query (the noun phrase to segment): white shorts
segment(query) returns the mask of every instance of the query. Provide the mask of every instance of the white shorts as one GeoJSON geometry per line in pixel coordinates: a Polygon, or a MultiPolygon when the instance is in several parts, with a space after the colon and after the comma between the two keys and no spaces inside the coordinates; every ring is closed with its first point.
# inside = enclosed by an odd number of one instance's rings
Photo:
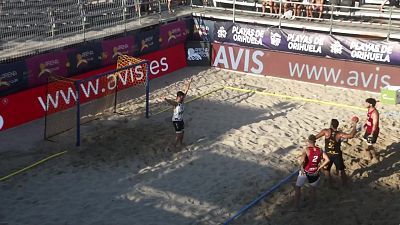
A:
{"type": "Polygon", "coordinates": [[[297,178],[296,185],[298,187],[302,187],[305,183],[307,179],[310,185],[310,186],[315,187],[318,185],[320,178],[319,174],[315,176],[311,176],[306,174],[301,171],[299,171],[299,174],[297,178]]]}

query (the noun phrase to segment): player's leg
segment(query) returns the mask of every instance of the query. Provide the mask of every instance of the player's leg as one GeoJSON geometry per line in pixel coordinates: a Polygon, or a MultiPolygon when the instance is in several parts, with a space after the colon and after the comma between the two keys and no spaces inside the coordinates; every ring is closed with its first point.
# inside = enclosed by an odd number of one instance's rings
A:
{"type": "Polygon", "coordinates": [[[318,175],[314,176],[308,176],[308,179],[311,187],[310,192],[310,204],[312,208],[315,206],[316,200],[316,189],[318,185],[320,180],[320,176],[318,175]]]}
{"type": "Polygon", "coordinates": [[[296,181],[295,188],[295,209],[299,210],[300,208],[301,189],[301,188],[304,184],[307,178],[307,176],[301,171],[299,171],[299,174],[296,181]]]}
{"type": "Polygon", "coordinates": [[[332,165],[334,160],[334,156],[329,154],[328,152],[327,154],[328,156],[330,161],[329,162],[323,169],[324,170],[322,170],[324,174],[328,180],[329,185],[332,185],[333,181],[332,183],[332,178],[330,173],[332,165]]]}
{"type": "Polygon", "coordinates": [[[174,147],[175,147],[181,142],[183,130],[183,126],[182,125],[183,121],[173,121],[173,125],[175,130],[176,135],[175,138],[174,147]]]}
{"type": "Polygon", "coordinates": [[[180,145],[182,145],[183,141],[184,131],[184,122],[182,121],[178,121],[174,122],[175,124],[176,135],[176,139],[175,146],[180,145]]]}
{"type": "Polygon", "coordinates": [[[339,175],[341,178],[343,186],[346,186],[347,184],[347,176],[345,171],[345,167],[342,154],[338,154],[334,162],[335,166],[339,173],[339,175]]]}
{"type": "Polygon", "coordinates": [[[177,135],[179,135],[179,136],[177,144],[179,144],[181,147],[183,145],[183,141],[184,131],[183,131],[177,135]]]}
{"type": "Polygon", "coordinates": [[[369,159],[367,160],[371,160],[375,162],[378,162],[379,160],[377,156],[376,151],[374,145],[376,144],[379,134],[373,134],[372,136],[366,133],[364,135],[364,139],[365,139],[367,143],[367,147],[366,152],[368,156],[369,159]]]}

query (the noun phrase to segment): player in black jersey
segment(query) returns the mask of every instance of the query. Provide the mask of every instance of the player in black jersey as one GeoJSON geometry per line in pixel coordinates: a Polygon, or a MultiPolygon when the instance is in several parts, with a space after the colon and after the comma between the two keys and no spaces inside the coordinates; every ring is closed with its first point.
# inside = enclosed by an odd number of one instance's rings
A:
{"type": "Polygon", "coordinates": [[[336,118],[331,120],[330,128],[321,130],[316,136],[317,140],[325,135],[325,152],[328,156],[330,160],[327,166],[324,170],[325,175],[327,176],[330,184],[333,182],[330,175],[330,171],[332,164],[334,164],[342,180],[343,185],[346,185],[347,181],[347,177],[345,171],[345,166],[343,160],[342,152],[341,147],[341,139],[350,139],[354,137],[357,131],[356,130],[357,121],[352,120],[352,129],[349,134],[338,130],[339,122],[336,118]]]}

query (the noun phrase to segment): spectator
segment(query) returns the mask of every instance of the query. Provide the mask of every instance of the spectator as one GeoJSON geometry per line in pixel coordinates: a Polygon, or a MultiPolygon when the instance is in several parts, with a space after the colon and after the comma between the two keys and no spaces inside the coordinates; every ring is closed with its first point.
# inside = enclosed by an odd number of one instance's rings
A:
{"type": "Polygon", "coordinates": [[[172,0],[168,0],[167,7],[168,7],[168,11],[169,13],[173,13],[174,11],[171,6],[171,4],[172,0]]]}
{"type": "MultiPolygon", "coordinates": [[[[306,13],[306,17],[309,18],[313,17],[312,16],[311,5],[310,5],[312,1],[313,0],[303,0],[302,3],[302,4],[297,5],[296,3],[296,6],[297,16],[301,16],[301,10],[304,10],[306,13]]],[[[309,20],[311,19],[307,19],[309,20]]]]}
{"type": "Polygon", "coordinates": [[[310,13],[312,18],[313,16],[313,12],[318,12],[319,14],[318,18],[321,19],[323,10],[324,5],[323,7],[324,0],[313,0],[313,5],[309,6],[311,7],[310,13]]]}
{"type": "Polygon", "coordinates": [[[284,8],[283,16],[287,18],[291,18],[293,14],[294,13],[291,13],[289,9],[291,6],[291,0],[284,0],[282,1],[283,5],[283,10],[284,8]]]}
{"type": "Polygon", "coordinates": [[[270,13],[273,14],[277,14],[272,16],[275,17],[279,17],[278,14],[279,14],[278,11],[279,4],[276,4],[280,2],[275,2],[275,0],[266,0],[269,1],[270,13]]]}
{"type": "Polygon", "coordinates": [[[400,7],[399,2],[399,0],[387,0],[383,0],[383,2],[380,7],[380,11],[383,11],[384,5],[389,1],[389,6],[395,7],[398,8],[400,7]]]}
{"type": "Polygon", "coordinates": [[[293,19],[298,16],[301,16],[297,13],[300,11],[297,10],[299,6],[302,6],[298,4],[295,3],[299,3],[302,1],[300,0],[291,0],[292,3],[289,5],[292,6],[293,14],[293,19]]]}

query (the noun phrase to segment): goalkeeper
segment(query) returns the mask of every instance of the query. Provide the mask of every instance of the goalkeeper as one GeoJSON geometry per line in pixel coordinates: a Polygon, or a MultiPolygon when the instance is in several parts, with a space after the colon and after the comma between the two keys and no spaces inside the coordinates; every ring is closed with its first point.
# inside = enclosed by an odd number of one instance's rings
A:
{"type": "Polygon", "coordinates": [[[190,87],[191,82],[191,78],[189,82],[188,82],[184,91],[178,91],[176,95],[176,99],[174,100],[164,98],[165,101],[171,105],[175,107],[174,108],[172,119],[172,122],[175,129],[176,135],[174,146],[175,147],[179,144],[181,147],[183,143],[184,131],[184,123],[183,119],[184,107],[184,100],[187,94],[190,87]]]}

